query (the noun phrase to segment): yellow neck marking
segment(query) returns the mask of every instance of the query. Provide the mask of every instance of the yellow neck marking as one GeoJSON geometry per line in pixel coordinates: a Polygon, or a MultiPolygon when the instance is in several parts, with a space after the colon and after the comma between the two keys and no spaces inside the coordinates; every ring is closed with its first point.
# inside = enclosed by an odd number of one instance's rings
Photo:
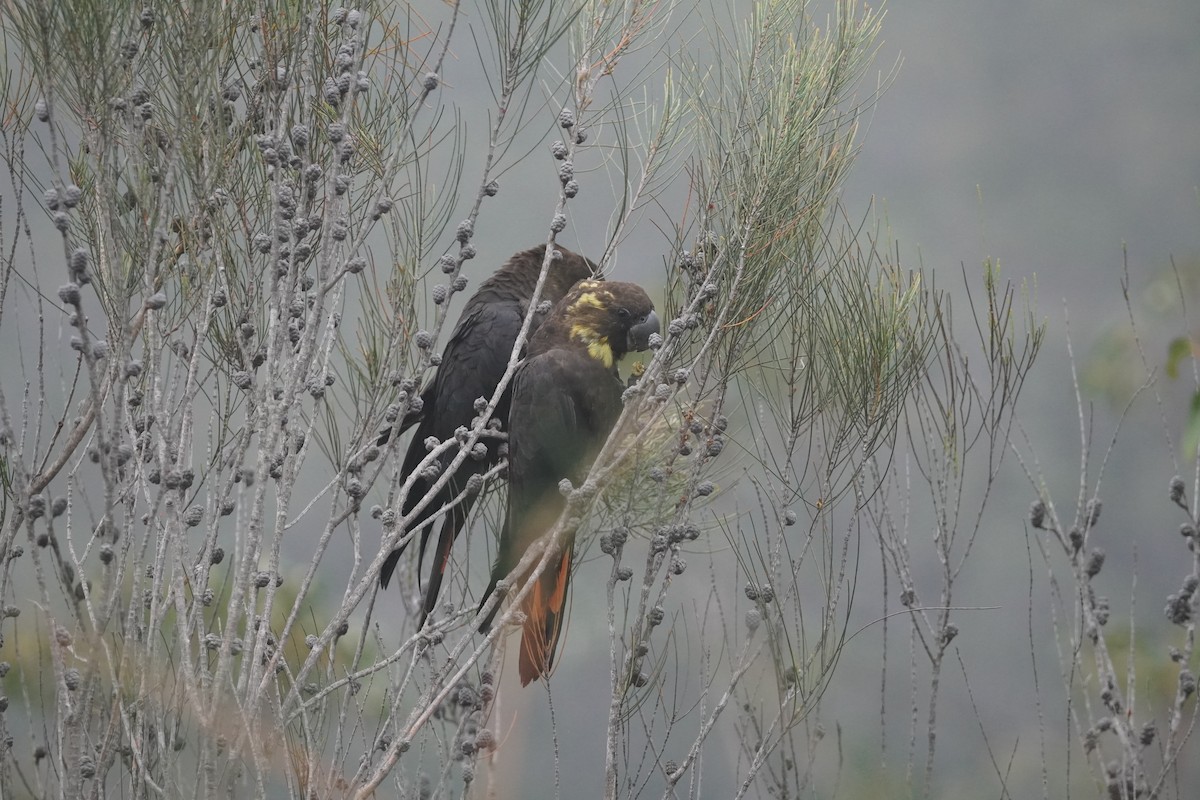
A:
{"type": "Polygon", "coordinates": [[[571,326],[569,334],[572,338],[585,344],[590,357],[604,364],[605,368],[612,368],[614,361],[614,355],[607,337],[597,336],[591,328],[583,324],[576,324],[571,326]]]}
{"type": "Polygon", "coordinates": [[[601,337],[600,339],[588,343],[588,352],[591,357],[603,363],[606,368],[612,368],[614,361],[614,357],[612,349],[608,343],[607,337],[601,337]]]}

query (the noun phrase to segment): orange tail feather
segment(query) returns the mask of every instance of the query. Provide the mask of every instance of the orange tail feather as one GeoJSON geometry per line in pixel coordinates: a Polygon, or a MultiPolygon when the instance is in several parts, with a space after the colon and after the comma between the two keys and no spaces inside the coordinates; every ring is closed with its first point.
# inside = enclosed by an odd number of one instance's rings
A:
{"type": "Polygon", "coordinates": [[[541,677],[548,677],[552,669],[555,652],[564,619],[573,548],[568,545],[559,557],[558,565],[544,572],[523,605],[526,614],[521,643],[519,665],[519,675],[523,686],[541,677]]]}

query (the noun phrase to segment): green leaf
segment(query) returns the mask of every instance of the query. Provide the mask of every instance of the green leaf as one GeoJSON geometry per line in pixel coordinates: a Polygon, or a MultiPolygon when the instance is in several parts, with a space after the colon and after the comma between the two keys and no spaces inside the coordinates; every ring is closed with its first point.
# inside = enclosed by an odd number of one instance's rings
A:
{"type": "Polygon", "coordinates": [[[1182,360],[1190,356],[1192,352],[1192,345],[1189,339],[1185,337],[1177,337],[1168,345],[1168,355],[1166,365],[1166,373],[1172,379],[1178,378],[1179,365],[1182,360]]]}
{"type": "Polygon", "coordinates": [[[1200,391],[1196,391],[1193,396],[1184,437],[1184,452],[1187,458],[1193,458],[1200,443],[1200,391]]]}

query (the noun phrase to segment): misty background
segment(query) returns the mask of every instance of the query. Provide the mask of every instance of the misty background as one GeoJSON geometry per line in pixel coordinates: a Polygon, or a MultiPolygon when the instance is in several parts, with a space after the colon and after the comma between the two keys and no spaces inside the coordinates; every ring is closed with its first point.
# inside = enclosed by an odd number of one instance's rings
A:
{"type": "MultiPolygon", "coordinates": [[[[1186,276],[1200,272],[1200,8],[1195,0],[1010,2],[909,0],[888,4],[877,62],[858,88],[861,99],[884,90],[860,139],[861,152],[841,195],[846,214],[886,231],[902,263],[935,271],[939,285],[961,296],[964,269],[975,289],[985,257],[998,261],[1003,277],[1024,283],[1050,333],[1017,412],[1058,504],[1069,509],[1080,489],[1080,426],[1067,351],[1068,330],[1085,387],[1084,410],[1099,448],[1107,445],[1129,393],[1143,379],[1123,333],[1128,322],[1121,287],[1127,268],[1131,301],[1149,324],[1145,345],[1151,362],[1165,363],[1167,340],[1190,331],[1177,309],[1158,296],[1173,266],[1186,276]]],[[[1026,514],[1035,493],[1010,455],[989,506],[984,529],[958,590],[958,604],[980,609],[958,615],[959,644],[972,692],[956,667],[948,672],[940,707],[935,797],[996,797],[993,759],[1014,765],[1007,778],[1013,797],[1040,795],[1039,716],[1055,731],[1065,728],[1066,706],[1045,615],[1046,569],[1035,552],[1030,563],[1026,514]],[[1033,690],[1029,628],[1035,633],[1042,711],[1033,690]]],[[[1113,626],[1128,621],[1135,560],[1140,646],[1161,658],[1169,631],[1160,609],[1181,576],[1180,511],[1166,502],[1168,481],[1178,473],[1192,486],[1191,468],[1173,462],[1164,443],[1163,422],[1177,439],[1184,426],[1192,387],[1184,380],[1169,383],[1162,408],[1144,396],[1127,417],[1099,491],[1105,509],[1096,535],[1109,556],[1102,582],[1113,603],[1113,626]]],[[[877,545],[863,538],[852,630],[864,628],[848,645],[819,716],[842,737],[841,795],[862,796],[903,782],[909,713],[908,646],[900,624],[890,630],[888,683],[881,685],[880,569],[877,545]]],[[[561,648],[559,669],[552,681],[564,793],[597,794],[603,778],[603,709],[608,693],[603,636],[589,645],[584,599],[603,577],[582,575],[575,586],[573,627],[561,648]]],[[[544,239],[558,185],[544,147],[501,178],[503,207],[480,216],[472,287],[507,255],[544,239]]],[[[554,794],[544,775],[548,711],[541,687],[508,696],[519,705],[526,736],[511,736],[500,770],[531,797],[554,794]]],[[[654,225],[654,210],[620,242],[610,276],[654,285],[671,250],[668,228],[654,225]]],[[[603,223],[614,200],[587,181],[561,242],[595,259],[607,244],[603,223]]],[[[443,74],[445,101],[467,110],[487,89],[471,77],[480,58],[459,50],[443,74]]],[[[712,9],[694,12],[662,46],[703,47],[712,9]]],[[[914,561],[935,569],[920,509],[914,509],[910,538],[914,561]]],[[[461,207],[469,205],[481,152],[467,154],[461,207]]],[[[728,789],[710,764],[706,786],[715,797],[728,789]]],[[[1050,764],[1068,748],[1064,738],[1044,744],[1050,764]]],[[[20,366],[0,355],[0,375],[19,380],[20,366]]],[[[657,89],[654,77],[617,75],[614,79],[657,89]]],[[[466,117],[475,143],[488,121],[466,117]]],[[[966,303],[956,302],[961,330],[969,330],[966,303]]],[[[296,560],[308,560],[302,534],[294,542],[296,560]]],[[[888,608],[898,610],[898,586],[891,585],[888,608]]],[[[549,140],[550,119],[530,141],[549,140]]],[[[1138,678],[1151,682],[1157,673],[1146,668],[1138,678]]],[[[1195,763],[1200,740],[1187,744],[1195,763]]]]}
{"type": "MultiPolygon", "coordinates": [[[[890,228],[902,261],[936,270],[945,286],[961,287],[960,266],[976,276],[984,257],[996,259],[1005,278],[1027,282],[1049,333],[1018,410],[1060,509],[1071,507],[1079,490],[1080,429],[1067,352],[1068,331],[1086,388],[1082,402],[1099,450],[1107,445],[1130,389],[1145,379],[1127,340],[1128,318],[1122,294],[1127,252],[1130,296],[1141,317],[1150,362],[1165,363],[1167,339],[1191,331],[1175,305],[1160,299],[1174,264],[1185,277],[1195,274],[1200,255],[1200,3],[1170,0],[1135,4],[1115,2],[898,2],[887,5],[878,65],[901,64],[879,102],[843,199],[853,209],[875,200],[875,210],[890,228]]],[[[978,718],[959,672],[939,714],[940,782],[935,797],[986,796],[997,780],[985,750],[985,735],[1002,766],[1013,755],[1015,797],[1042,794],[1033,756],[1039,743],[1026,614],[1037,633],[1049,632],[1045,568],[1034,553],[1032,601],[1026,542],[1026,510],[1036,495],[1010,456],[958,599],[962,604],[997,607],[960,618],[959,647],[967,666],[978,718]]],[[[1105,504],[1096,540],[1109,554],[1102,585],[1112,599],[1114,624],[1127,624],[1136,557],[1139,648],[1165,662],[1163,602],[1184,574],[1178,528],[1184,515],[1167,501],[1168,481],[1178,470],[1192,486],[1193,469],[1173,464],[1163,440],[1163,418],[1178,442],[1192,390],[1186,379],[1167,384],[1161,415],[1149,395],[1135,405],[1118,440],[1098,494],[1105,504]]],[[[825,707],[839,717],[863,687],[878,683],[877,643],[844,658],[835,693],[825,707]]],[[[1045,716],[1062,729],[1067,710],[1049,638],[1043,634],[1038,666],[1045,716]]],[[[905,685],[893,681],[888,708],[894,724],[905,715],[905,685]]],[[[879,717],[879,708],[858,695],[858,726],[879,717]]],[[[1153,668],[1138,673],[1142,692],[1156,679],[1153,668]]],[[[890,655],[901,662],[909,655],[902,642],[890,655]]],[[[879,747],[863,755],[875,772],[879,747]]],[[[1194,739],[1188,745],[1193,762],[1200,746],[1194,739]]],[[[911,540],[933,534],[914,528],[911,540]]]]}

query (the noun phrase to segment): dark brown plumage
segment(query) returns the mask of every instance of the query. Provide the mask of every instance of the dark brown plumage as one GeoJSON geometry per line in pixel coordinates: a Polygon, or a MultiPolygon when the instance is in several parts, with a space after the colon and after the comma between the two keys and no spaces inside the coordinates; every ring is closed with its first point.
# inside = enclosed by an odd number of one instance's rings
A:
{"type": "MultiPolygon", "coordinates": [[[[507,512],[500,538],[499,550],[481,606],[486,602],[499,580],[509,575],[530,545],[551,530],[567,503],[558,486],[564,477],[577,486],[583,480],[621,412],[623,387],[615,365],[629,350],[644,350],[659,326],[651,300],[639,286],[630,283],[585,281],[577,285],[556,307],[528,343],[526,356],[513,378],[509,420],[509,490],[507,512]]],[[[520,653],[520,677],[523,685],[550,673],[564,616],[573,555],[573,535],[562,547],[522,604],[526,615],[520,653]]],[[[495,608],[480,627],[487,631],[496,613],[495,608]]]]}

